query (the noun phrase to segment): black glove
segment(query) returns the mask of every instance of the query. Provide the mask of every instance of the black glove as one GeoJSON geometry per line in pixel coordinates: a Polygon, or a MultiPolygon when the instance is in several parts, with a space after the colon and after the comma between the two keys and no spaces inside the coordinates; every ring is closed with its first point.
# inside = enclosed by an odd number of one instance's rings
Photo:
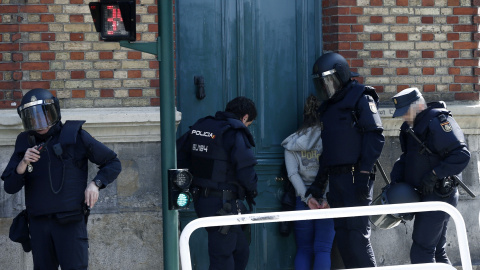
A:
{"type": "Polygon", "coordinates": [[[359,173],[354,176],[354,181],[355,191],[357,199],[361,201],[366,200],[369,198],[369,185],[370,173],[359,173]]]}
{"type": "Polygon", "coordinates": [[[307,190],[305,194],[305,197],[307,197],[311,194],[313,198],[323,198],[328,182],[328,175],[324,173],[320,173],[316,176],[315,180],[307,190]]]}
{"type": "Polygon", "coordinates": [[[255,197],[257,197],[258,193],[256,189],[255,190],[247,191],[246,196],[246,201],[249,207],[251,213],[252,210],[253,212],[253,205],[256,205],[256,202],[254,200],[255,197]]]}
{"type": "Polygon", "coordinates": [[[428,195],[433,193],[435,185],[438,179],[436,175],[432,172],[434,171],[431,171],[424,175],[424,176],[422,179],[422,191],[423,195],[428,195]]]}

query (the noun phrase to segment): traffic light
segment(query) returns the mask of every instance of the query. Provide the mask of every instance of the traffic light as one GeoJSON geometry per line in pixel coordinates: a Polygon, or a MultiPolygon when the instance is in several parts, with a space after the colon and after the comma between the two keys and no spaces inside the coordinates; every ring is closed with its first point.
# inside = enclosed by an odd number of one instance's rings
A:
{"type": "Polygon", "coordinates": [[[101,39],[105,41],[121,41],[119,40],[135,41],[136,37],[136,19],[135,0],[102,0],[99,2],[90,2],[89,6],[95,27],[97,32],[100,32],[101,39]]]}
{"type": "Polygon", "coordinates": [[[168,192],[169,210],[188,209],[189,206],[192,200],[193,199],[189,189],[192,182],[193,178],[192,174],[186,169],[168,169],[168,192]]]}

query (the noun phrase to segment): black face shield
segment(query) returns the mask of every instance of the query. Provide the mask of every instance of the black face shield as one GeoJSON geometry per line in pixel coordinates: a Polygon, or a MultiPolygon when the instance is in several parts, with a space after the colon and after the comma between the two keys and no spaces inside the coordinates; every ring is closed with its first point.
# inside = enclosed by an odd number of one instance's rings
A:
{"type": "Polygon", "coordinates": [[[18,107],[18,111],[22,120],[23,126],[26,131],[31,130],[36,131],[45,129],[50,127],[54,125],[59,121],[59,117],[57,113],[53,99],[47,99],[45,100],[38,100],[27,103],[18,107]]]}
{"type": "Polygon", "coordinates": [[[342,85],[342,84],[338,77],[337,73],[335,69],[331,69],[320,74],[314,74],[312,75],[315,87],[320,94],[325,99],[329,99],[337,92],[341,89],[342,85]]]}

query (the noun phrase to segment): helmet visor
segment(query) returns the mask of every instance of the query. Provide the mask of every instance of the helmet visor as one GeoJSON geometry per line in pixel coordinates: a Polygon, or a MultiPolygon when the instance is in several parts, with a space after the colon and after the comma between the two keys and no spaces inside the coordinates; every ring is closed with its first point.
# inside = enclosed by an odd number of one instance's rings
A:
{"type": "Polygon", "coordinates": [[[21,106],[19,109],[20,111],[20,116],[22,120],[23,126],[25,130],[33,130],[33,131],[46,129],[52,126],[58,122],[58,115],[53,100],[36,100],[38,101],[31,102],[21,106]]]}
{"type": "Polygon", "coordinates": [[[319,74],[315,74],[313,75],[313,79],[315,87],[322,97],[326,99],[330,99],[337,91],[339,91],[342,85],[336,73],[336,69],[334,69],[323,72],[320,76],[319,74]]]}

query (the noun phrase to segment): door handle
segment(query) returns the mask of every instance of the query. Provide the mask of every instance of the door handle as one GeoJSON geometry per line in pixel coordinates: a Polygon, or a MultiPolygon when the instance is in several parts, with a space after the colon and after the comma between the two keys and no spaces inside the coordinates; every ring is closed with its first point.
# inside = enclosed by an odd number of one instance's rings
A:
{"type": "Polygon", "coordinates": [[[279,182],[284,181],[284,178],[281,176],[277,176],[275,179],[275,181],[279,182]]]}
{"type": "Polygon", "coordinates": [[[203,76],[194,76],[194,83],[196,86],[196,95],[197,99],[201,100],[205,98],[206,96],[205,89],[205,85],[203,76]]]}

